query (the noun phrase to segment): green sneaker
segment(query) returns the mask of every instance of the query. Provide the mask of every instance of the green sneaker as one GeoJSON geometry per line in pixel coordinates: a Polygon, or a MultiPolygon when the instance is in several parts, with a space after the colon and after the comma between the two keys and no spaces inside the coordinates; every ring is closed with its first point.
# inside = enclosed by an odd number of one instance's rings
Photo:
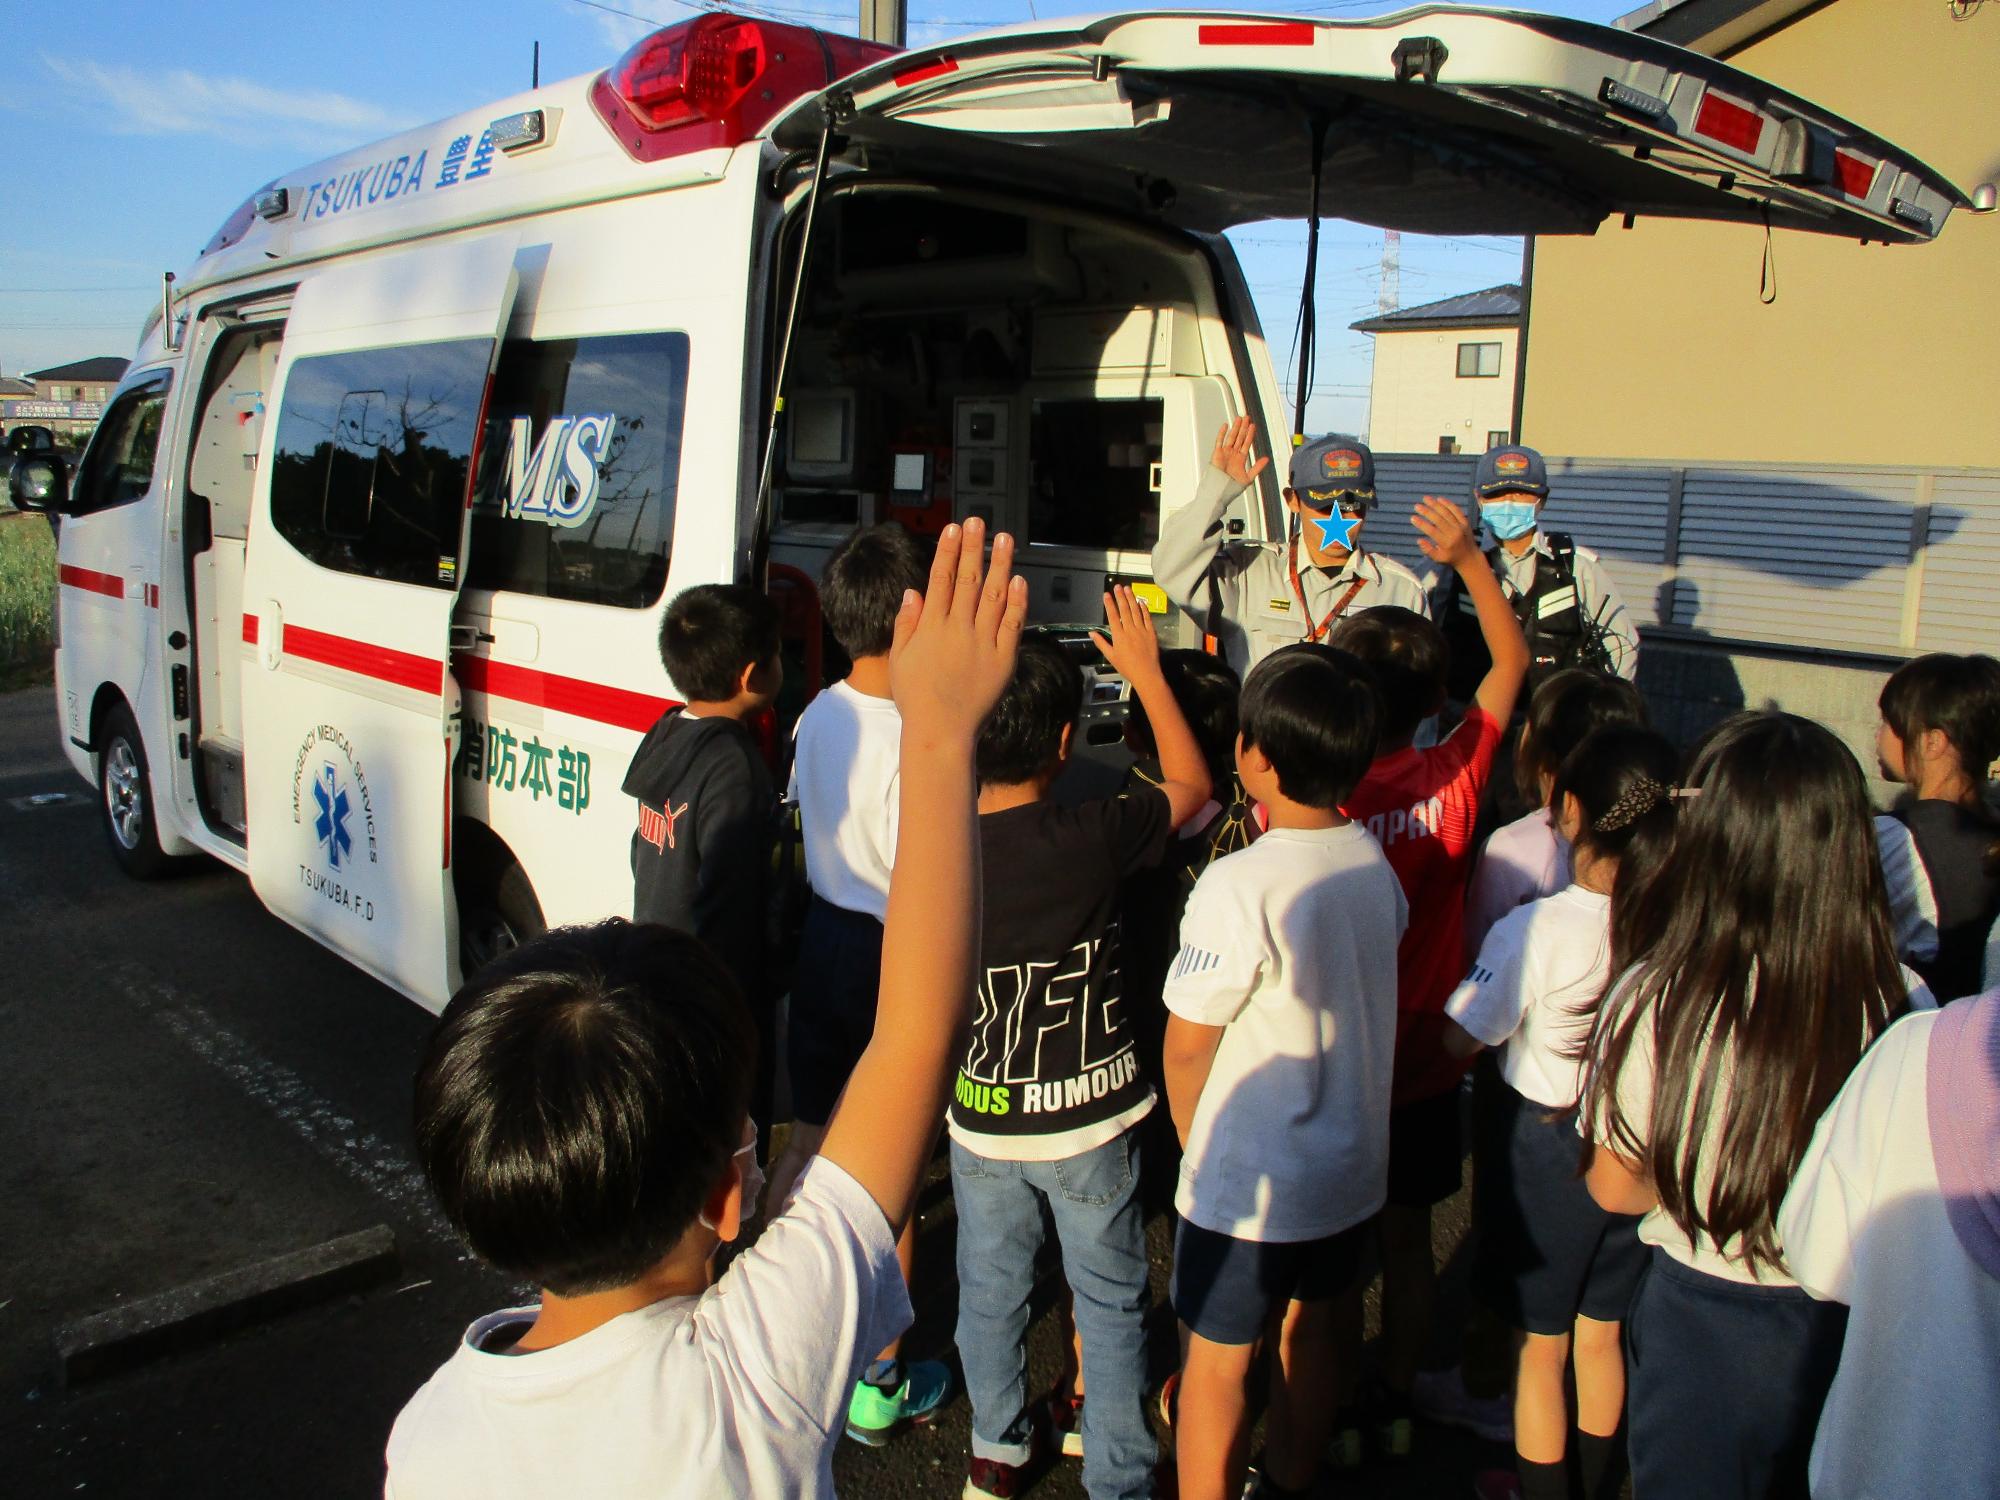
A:
{"type": "Polygon", "coordinates": [[[936,1361],[902,1362],[904,1379],[898,1385],[886,1387],[870,1381],[882,1381],[894,1373],[888,1361],[878,1361],[871,1365],[855,1388],[850,1403],[845,1433],[854,1440],[868,1446],[885,1446],[904,1425],[925,1425],[934,1419],[952,1393],[952,1380],[948,1367],[936,1361]]]}

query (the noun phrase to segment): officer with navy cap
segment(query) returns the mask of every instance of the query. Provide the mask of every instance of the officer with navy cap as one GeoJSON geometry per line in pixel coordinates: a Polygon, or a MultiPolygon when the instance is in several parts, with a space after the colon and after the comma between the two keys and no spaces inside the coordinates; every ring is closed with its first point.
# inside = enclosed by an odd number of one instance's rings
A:
{"type": "Polygon", "coordinates": [[[1223,428],[1195,498],[1165,519],[1151,557],[1154,578],[1171,599],[1218,640],[1223,656],[1240,675],[1276,649],[1303,641],[1324,641],[1337,620],[1377,605],[1398,605],[1429,617],[1431,604],[1421,581],[1402,563],[1364,548],[1360,534],[1375,499],[1373,455],[1365,445],[1340,437],[1321,437],[1294,450],[1284,499],[1293,519],[1284,543],[1264,543],[1224,535],[1224,512],[1270,463],[1268,457],[1252,459],[1255,423],[1241,417],[1223,428]]]}
{"type": "MultiPolygon", "coordinates": [[[[1486,553],[1526,635],[1531,653],[1529,689],[1554,670],[1576,665],[1631,679],[1637,670],[1638,638],[1631,618],[1594,551],[1577,546],[1567,534],[1539,530],[1539,513],[1549,493],[1546,465],[1539,451],[1509,444],[1484,452],[1475,471],[1474,494],[1482,521],[1493,542],[1486,553]]],[[[1438,602],[1441,622],[1451,647],[1451,696],[1464,700],[1486,670],[1487,657],[1472,604],[1456,576],[1438,602]]]]}

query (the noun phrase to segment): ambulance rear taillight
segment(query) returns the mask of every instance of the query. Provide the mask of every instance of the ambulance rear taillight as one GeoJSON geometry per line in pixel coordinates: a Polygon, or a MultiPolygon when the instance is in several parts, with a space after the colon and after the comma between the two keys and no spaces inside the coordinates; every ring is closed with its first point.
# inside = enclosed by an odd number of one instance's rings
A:
{"type": "Polygon", "coordinates": [[[592,102],[602,120],[635,159],[646,161],[719,146],[734,146],[757,136],[781,110],[859,67],[891,54],[895,49],[829,36],[822,38],[809,29],[715,12],[652,34],[634,45],[592,88],[592,102]]]}

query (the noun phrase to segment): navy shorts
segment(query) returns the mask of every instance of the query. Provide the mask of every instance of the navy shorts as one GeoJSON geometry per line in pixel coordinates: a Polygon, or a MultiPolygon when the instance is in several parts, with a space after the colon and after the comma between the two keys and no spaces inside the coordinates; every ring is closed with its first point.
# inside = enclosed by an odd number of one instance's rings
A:
{"type": "Polygon", "coordinates": [[[1474,1206],[1480,1244],[1473,1277],[1478,1294],[1509,1326],[1534,1334],[1568,1334],[1578,1316],[1606,1322],[1623,1321],[1649,1254],[1637,1237],[1638,1217],[1605,1213],[1592,1199],[1579,1171],[1581,1147],[1573,1109],[1555,1115],[1495,1077],[1482,1079],[1477,1095],[1474,1153],[1474,1206]]]}
{"type": "Polygon", "coordinates": [[[1367,1225],[1358,1225],[1317,1240],[1273,1243],[1242,1240],[1180,1220],[1177,1231],[1170,1295],[1178,1319],[1201,1338],[1222,1345],[1248,1345],[1265,1336],[1272,1316],[1290,1302],[1329,1301],[1351,1288],[1357,1278],[1367,1225]]]}
{"type": "Polygon", "coordinates": [[[1405,1207],[1428,1207],[1452,1197],[1461,1188],[1464,1147],[1458,1087],[1440,1094],[1392,1108],[1390,1116],[1387,1203],[1405,1207]]]}
{"type": "Polygon", "coordinates": [[[1653,1248],[1626,1322],[1629,1444],[1634,1495],[1656,1500],[1807,1500],[1807,1463],[1825,1398],[1839,1361],[1849,1310],[1839,1303],[1816,1302],[1797,1287],[1764,1287],[1727,1281],[1690,1268],[1653,1248]]]}
{"type": "Polygon", "coordinates": [[[799,957],[790,1000],[787,1053],[794,1119],[813,1126],[825,1124],[874,1030],[880,976],[883,924],[871,916],[841,908],[814,896],[803,924],[799,957]]]}

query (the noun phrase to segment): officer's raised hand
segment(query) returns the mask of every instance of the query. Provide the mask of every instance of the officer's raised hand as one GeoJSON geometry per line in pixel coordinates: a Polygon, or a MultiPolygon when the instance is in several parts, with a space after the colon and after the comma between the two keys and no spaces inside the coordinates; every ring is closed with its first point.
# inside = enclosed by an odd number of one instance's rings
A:
{"type": "Polygon", "coordinates": [[[1253,446],[1256,434],[1256,423],[1248,417],[1239,417],[1221,427],[1210,464],[1228,475],[1240,487],[1248,487],[1270,463],[1269,457],[1253,458],[1253,446]]]}

